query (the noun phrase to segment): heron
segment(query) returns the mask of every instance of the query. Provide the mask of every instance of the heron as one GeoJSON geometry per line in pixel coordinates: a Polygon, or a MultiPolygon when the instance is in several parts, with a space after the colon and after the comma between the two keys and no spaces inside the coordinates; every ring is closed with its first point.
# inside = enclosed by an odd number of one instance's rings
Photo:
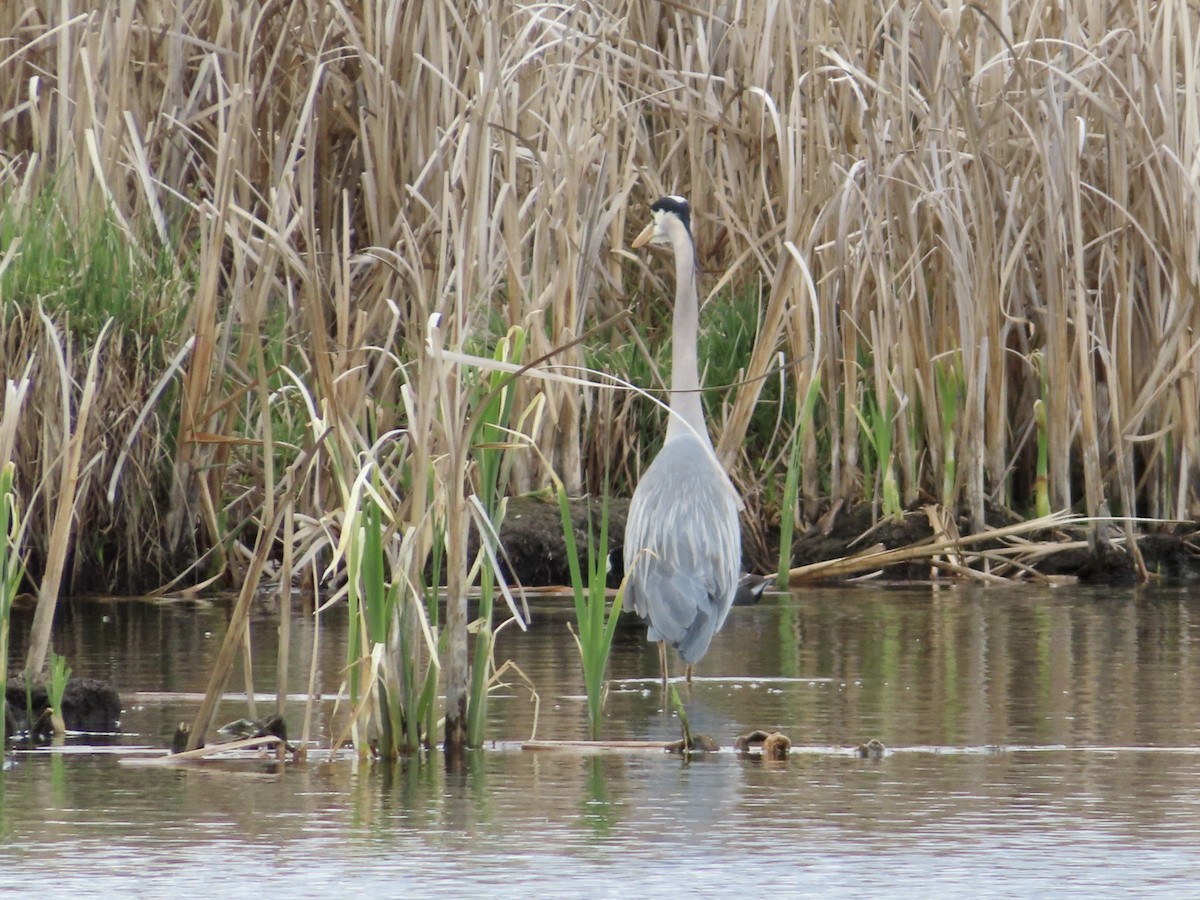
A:
{"type": "Polygon", "coordinates": [[[651,204],[652,220],[631,244],[635,250],[649,244],[669,246],[673,250],[676,276],[672,332],[672,358],[669,413],[663,445],[636,485],[627,516],[624,546],[625,584],[623,610],[635,612],[648,623],[648,640],[658,642],[664,685],[668,679],[667,643],[679,651],[690,681],[693,665],[701,659],[729,613],[738,586],[741,567],[740,497],[716,456],[703,415],[697,348],[699,311],[695,247],[691,231],[689,202],[672,194],[651,204]]]}

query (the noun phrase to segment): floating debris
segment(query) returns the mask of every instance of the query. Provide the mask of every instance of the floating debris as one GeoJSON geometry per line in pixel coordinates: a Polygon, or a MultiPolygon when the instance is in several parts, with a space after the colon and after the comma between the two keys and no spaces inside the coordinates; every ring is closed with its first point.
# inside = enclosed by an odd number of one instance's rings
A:
{"type": "Polygon", "coordinates": [[[791,741],[787,736],[779,732],[767,732],[763,730],[757,730],[737,737],[734,745],[736,750],[743,754],[750,754],[756,746],[759,750],[763,758],[774,760],[782,760],[787,758],[791,749],[791,741]]]}
{"type": "Polygon", "coordinates": [[[882,759],[886,751],[885,745],[879,740],[873,738],[855,748],[855,754],[860,758],[876,760],[882,759]]]}
{"type": "MultiPolygon", "coordinates": [[[[109,684],[90,678],[70,677],[63,695],[60,713],[66,730],[97,733],[113,733],[118,730],[121,711],[121,700],[116,690],[109,684]]],[[[27,732],[36,733],[42,718],[50,706],[48,690],[46,684],[36,683],[29,688],[21,676],[9,678],[6,689],[8,734],[27,732]],[[32,705],[34,722],[30,723],[27,717],[27,702],[32,705]]],[[[49,726],[48,716],[45,725],[49,726]]]]}

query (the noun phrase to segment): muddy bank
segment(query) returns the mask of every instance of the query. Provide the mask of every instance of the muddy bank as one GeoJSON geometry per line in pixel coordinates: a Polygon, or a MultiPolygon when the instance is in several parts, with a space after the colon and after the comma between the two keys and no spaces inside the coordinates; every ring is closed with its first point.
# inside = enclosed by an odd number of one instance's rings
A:
{"type": "MultiPolygon", "coordinates": [[[[872,550],[910,547],[935,538],[934,528],[924,510],[910,511],[900,522],[879,520],[868,504],[847,508],[821,521],[793,541],[791,559],[794,568],[872,550]]],[[[570,584],[570,576],[558,503],[534,497],[510,498],[508,513],[500,531],[506,574],[528,587],[570,584]]],[[[1043,575],[1075,578],[1086,583],[1134,583],[1140,577],[1134,557],[1118,540],[1095,550],[1088,547],[1083,531],[1054,529],[1027,535],[1022,538],[1050,552],[1023,563],[1043,575]]],[[[1138,536],[1137,545],[1150,575],[1172,581],[1200,581],[1200,542],[1195,525],[1138,536]]],[[[609,544],[613,555],[609,585],[616,587],[622,567],[621,547],[628,501],[611,499],[608,512],[609,544]]],[[[778,531],[768,535],[766,547],[744,546],[745,569],[769,573],[778,557],[778,531]]],[[[599,529],[599,503],[581,499],[571,504],[575,539],[581,550],[587,546],[589,515],[599,529]]],[[[882,577],[897,580],[927,580],[932,576],[929,561],[913,561],[886,567],[882,577]]],[[[1000,511],[990,511],[988,525],[999,526],[1015,523],[1017,519],[1000,511]]],[[[965,516],[956,522],[960,535],[971,532],[965,516]]]]}
{"type": "MultiPolygon", "coordinates": [[[[119,695],[111,685],[92,678],[70,678],[64,691],[61,710],[66,728],[71,731],[110,733],[118,730],[121,707],[119,695]]],[[[44,684],[35,683],[28,698],[26,684],[21,675],[10,675],[6,688],[6,695],[9,717],[9,732],[23,732],[29,729],[28,703],[32,708],[34,727],[42,720],[49,705],[48,691],[44,684]]]]}
{"type": "MultiPolygon", "coordinates": [[[[502,547],[501,562],[506,577],[528,587],[571,584],[571,578],[560,510],[557,501],[531,496],[509,498],[507,510],[500,532],[502,547]]],[[[600,501],[585,498],[571,503],[572,524],[581,566],[586,566],[590,527],[598,540],[603,513],[600,501]]],[[[610,499],[608,506],[608,541],[611,552],[610,586],[618,586],[623,568],[620,553],[629,501],[621,499],[610,499]]],[[[476,542],[473,534],[469,550],[473,557],[476,542]]]]}

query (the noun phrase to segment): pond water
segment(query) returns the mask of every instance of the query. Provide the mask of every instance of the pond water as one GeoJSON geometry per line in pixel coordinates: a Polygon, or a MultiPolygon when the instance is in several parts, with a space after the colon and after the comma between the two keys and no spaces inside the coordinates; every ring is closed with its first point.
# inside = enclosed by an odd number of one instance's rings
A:
{"type": "MultiPolygon", "coordinates": [[[[862,587],[806,590],[735,610],[682,694],[692,725],[728,748],[735,736],[758,728],[785,732],[795,748],[786,762],[741,759],[730,750],[689,761],[655,751],[599,754],[522,751],[518,741],[536,738],[584,738],[586,731],[582,683],[565,602],[539,600],[529,632],[502,631],[496,659],[512,659],[536,687],[538,703],[518,678],[494,692],[488,730],[500,745],[471,755],[467,773],[452,776],[436,761],[364,766],[314,751],[306,764],[238,763],[166,768],[133,765],[128,761],[168,743],[177,723],[193,716],[223,633],[228,606],[185,602],[74,601],[61,611],[54,642],[78,674],[110,680],[122,694],[121,736],[72,738],[64,747],[11,753],[0,786],[0,847],[5,887],[53,895],[238,896],[261,890],[294,898],[338,893],[410,896],[451,889],[488,896],[627,897],[630,888],[676,895],[842,895],[867,890],[885,896],[1194,895],[1200,883],[1200,593],[1184,589],[862,587]],[[873,737],[889,748],[881,760],[860,759],[851,748],[873,737]]],[[[630,620],[614,647],[604,738],[674,740],[680,729],[654,682],[658,652],[630,620]]],[[[322,617],[315,733],[327,748],[344,650],[344,619],[335,612],[322,617]]],[[[252,620],[259,716],[270,710],[277,620],[265,609],[252,620]]],[[[294,625],[289,730],[298,735],[311,660],[312,626],[304,619],[294,625]]],[[[221,721],[246,715],[245,695],[225,701],[221,721]]],[[[14,620],[15,646],[21,647],[29,617],[14,620]]]]}

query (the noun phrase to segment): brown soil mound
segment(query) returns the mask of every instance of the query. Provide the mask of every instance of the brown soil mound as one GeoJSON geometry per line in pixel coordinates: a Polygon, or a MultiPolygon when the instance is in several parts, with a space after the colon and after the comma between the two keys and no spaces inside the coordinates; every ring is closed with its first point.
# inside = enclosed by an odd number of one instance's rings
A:
{"type": "MultiPolygon", "coordinates": [[[[66,728],[73,731],[112,733],[118,730],[121,705],[119,695],[111,685],[92,678],[70,678],[64,691],[61,710],[66,728]]],[[[13,718],[9,725],[20,731],[28,729],[26,686],[24,679],[18,675],[11,675],[8,680],[6,695],[9,710],[13,718]]],[[[35,723],[49,704],[48,692],[44,684],[34,684],[30,696],[35,723]]]]}

